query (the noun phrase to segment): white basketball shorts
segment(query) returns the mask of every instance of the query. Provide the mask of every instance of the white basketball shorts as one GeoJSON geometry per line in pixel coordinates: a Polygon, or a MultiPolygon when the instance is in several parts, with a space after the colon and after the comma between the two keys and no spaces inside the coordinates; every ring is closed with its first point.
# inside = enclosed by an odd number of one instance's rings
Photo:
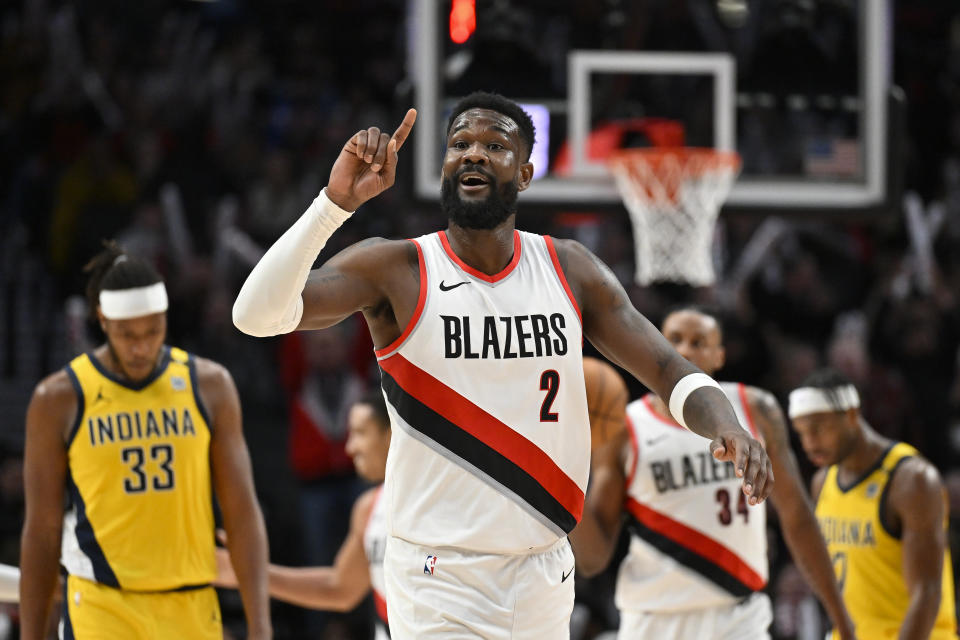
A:
{"type": "Polygon", "coordinates": [[[519,555],[480,554],[457,549],[424,547],[390,536],[387,541],[384,562],[387,608],[392,640],[412,640],[435,639],[452,640],[479,638],[487,640],[564,640],[569,638],[569,623],[574,601],[574,556],[566,537],[541,552],[519,555]]]}
{"type": "Polygon", "coordinates": [[[731,605],[669,613],[622,611],[618,640],[669,639],[727,640],[770,640],[768,630],[773,618],[769,597],[762,593],[756,593],[740,603],[731,605]]]}

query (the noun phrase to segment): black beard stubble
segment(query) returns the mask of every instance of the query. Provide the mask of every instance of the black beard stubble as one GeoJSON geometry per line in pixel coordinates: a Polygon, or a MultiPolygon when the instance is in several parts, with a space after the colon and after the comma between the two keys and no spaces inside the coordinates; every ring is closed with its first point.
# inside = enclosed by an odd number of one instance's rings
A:
{"type": "Polygon", "coordinates": [[[519,192],[516,180],[502,185],[490,182],[491,188],[489,194],[482,202],[464,202],[457,191],[457,182],[459,175],[471,169],[466,167],[454,175],[442,181],[441,192],[441,209],[451,222],[463,228],[486,230],[493,229],[515,212],[519,192]]]}

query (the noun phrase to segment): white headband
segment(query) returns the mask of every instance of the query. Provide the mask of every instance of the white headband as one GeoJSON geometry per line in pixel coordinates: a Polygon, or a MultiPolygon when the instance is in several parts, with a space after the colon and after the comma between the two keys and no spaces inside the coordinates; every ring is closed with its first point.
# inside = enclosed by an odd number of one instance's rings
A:
{"type": "Polygon", "coordinates": [[[844,385],[828,390],[811,387],[803,387],[793,390],[789,396],[789,407],[788,414],[791,419],[801,416],[817,413],[828,412],[839,412],[860,407],[860,397],[854,385],[844,385]]]}
{"type": "Polygon", "coordinates": [[[164,283],[160,282],[151,285],[135,288],[116,290],[102,290],[99,295],[100,310],[106,318],[113,320],[122,320],[149,315],[166,311],[168,307],[168,298],[164,283]]]}

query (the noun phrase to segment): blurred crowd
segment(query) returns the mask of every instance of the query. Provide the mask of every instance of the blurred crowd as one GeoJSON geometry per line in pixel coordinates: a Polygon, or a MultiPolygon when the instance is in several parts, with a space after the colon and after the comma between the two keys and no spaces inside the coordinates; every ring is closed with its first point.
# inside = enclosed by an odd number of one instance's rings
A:
{"type": "MultiPolygon", "coordinates": [[[[294,565],[330,563],[346,531],[350,504],[362,487],[343,449],[346,408],[379,380],[368,335],[361,317],[327,330],[264,340],[250,339],[232,328],[229,308],[243,280],[264,249],[300,214],[323,185],[334,158],[350,134],[373,123],[388,128],[413,101],[406,22],[409,7],[403,0],[326,0],[320,3],[219,0],[215,2],[23,1],[0,8],[0,410],[0,562],[16,564],[23,505],[20,466],[24,409],[35,382],[98,339],[81,296],[84,263],[108,236],[159,266],[171,293],[169,342],[224,363],[234,375],[244,404],[245,426],[275,562],[294,565]]],[[[615,270],[640,310],[657,323],[671,305],[696,299],[724,312],[727,365],[719,377],[768,388],[781,398],[812,370],[828,363],[854,379],[864,396],[864,417],[882,433],[914,444],[940,468],[952,490],[952,513],[960,514],[960,11],[949,2],[930,2],[921,9],[896,5],[894,77],[907,96],[906,198],[874,218],[727,215],[719,223],[721,284],[707,289],[631,285],[634,258],[628,218],[623,210],[576,216],[539,206],[526,215],[521,195],[520,228],[581,239],[615,270]]],[[[414,200],[408,163],[394,188],[368,204],[331,240],[319,260],[366,236],[412,237],[444,226],[436,204],[414,200]]],[[[775,637],[805,639],[823,619],[788,559],[773,523],[775,637]]],[[[274,609],[276,637],[366,638],[370,610],[344,615],[315,614],[277,603],[274,609]]],[[[583,638],[616,624],[607,573],[583,591],[576,621],[583,638]]],[[[242,636],[239,597],[223,593],[225,628],[242,636]]],[[[16,609],[0,610],[0,637],[15,626],[16,609]]],[[[953,526],[954,558],[960,556],[959,526],[953,526]]],[[[638,382],[627,380],[636,396],[643,391],[638,382]]],[[[812,471],[797,448],[804,474],[812,471]]]]}

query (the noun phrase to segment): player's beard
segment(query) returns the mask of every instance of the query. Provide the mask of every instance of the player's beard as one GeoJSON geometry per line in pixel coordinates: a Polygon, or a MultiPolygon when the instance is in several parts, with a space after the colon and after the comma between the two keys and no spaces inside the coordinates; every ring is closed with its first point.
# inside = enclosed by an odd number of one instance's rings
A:
{"type": "Polygon", "coordinates": [[[474,169],[466,167],[454,175],[443,180],[441,188],[441,207],[446,216],[455,224],[463,228],[487,230],[495,228],[515,212],[519,190],[515,180],[500,185],[492,181],[488,196],[482,201],[467,202],[461,199],[457,186],[460,174],[474,169]]]}

